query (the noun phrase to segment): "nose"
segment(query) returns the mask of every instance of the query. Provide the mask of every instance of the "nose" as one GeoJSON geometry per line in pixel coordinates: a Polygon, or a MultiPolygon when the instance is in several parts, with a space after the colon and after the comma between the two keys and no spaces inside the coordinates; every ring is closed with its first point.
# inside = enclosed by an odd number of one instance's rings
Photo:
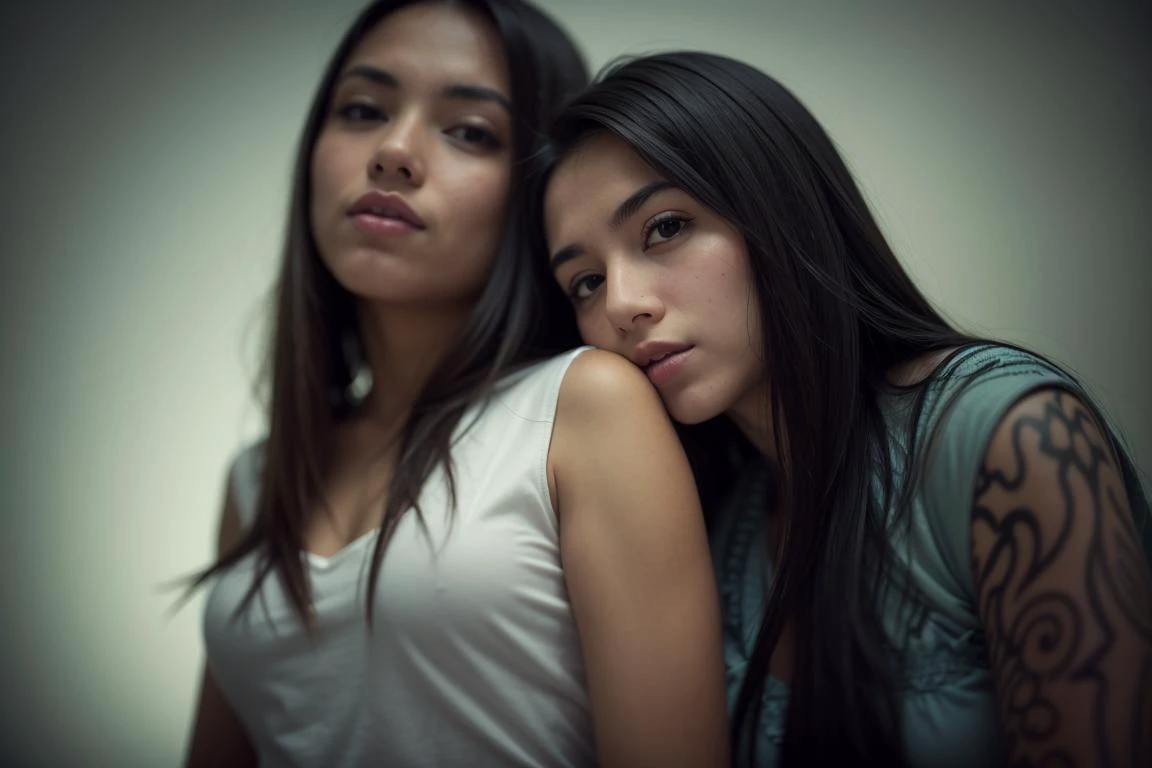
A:
{"type": "Polygon", "coordinates": [[[634,331],[638,326],[656,324],[663,318],[664,306],[649,277],[644,270],[626,262],[619,262],[609,269],[605,287],[606,293],[605,310],[608,320],[619,335],[626,335],[634,331]]]}
{"type": "Polygon", "coordinates": [[[399,117],[385,124],[381,137],[374,150],[369,162],[369,175],[374,181],[399,183],[407,186],[418,187],[424,183],[426,170],[421,145],[420,119],[416,114],[403,117],[399,117]]]}

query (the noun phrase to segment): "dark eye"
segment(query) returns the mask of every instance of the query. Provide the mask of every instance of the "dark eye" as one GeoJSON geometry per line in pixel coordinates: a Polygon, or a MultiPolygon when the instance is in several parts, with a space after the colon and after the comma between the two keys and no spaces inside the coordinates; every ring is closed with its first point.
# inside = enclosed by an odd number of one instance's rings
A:
{"type": "Polygon", "coordinates": [[[446,133],[450,136],[466,143],[489,148],[496,148],[500,146],[500,140],[490,131],[475,125],[462,125],[451,129],[446,133]]]}
{"type": "Polygon", "coordinates": [[[360,103],[351,103],[345,105],[336,111],[341,118],[350,122],[363,122],[379,120],[385,117],[384,113],[378,108],[368,104],[360,103]]]}
{"type": "Polygon", "coordinates": [[[685,217],[675,214],[666,214],[650,223],[644,234],[644,247],[648,248],[673,239],[682,232],[689,222],[685,217]]]}
{"type": "Polygon", "coordinates": [[[594,291],[605,281],[603,275],[592,274],[580,278],[572,283],[569,294],[570,298],[574,301],[580,301],[589,298],[594,291]]]}

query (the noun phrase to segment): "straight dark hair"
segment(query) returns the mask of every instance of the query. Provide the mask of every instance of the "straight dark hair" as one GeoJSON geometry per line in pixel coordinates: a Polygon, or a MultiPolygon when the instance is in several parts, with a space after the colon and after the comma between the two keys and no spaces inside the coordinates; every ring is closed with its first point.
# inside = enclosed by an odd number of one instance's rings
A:
{"type": "MultiPolygon", "coordinates": [[[[371,4],[355,19],[328,63],[308,113],[295,162],[287,230],[264,375],[269,396],[268,423],[255,521],[233,548],[191,580],[189,592],[249,554],[259,553],[254,579],[236,613],[250,605],[268,574],[277,574],[305,628],[314,629],[313,605],[301,557],[304,527],[314,511],[325,503],[324,482],[329,470],[336,424],[354,412],[355,400],[348,393],[357,363],[345,351],[360,344],[354,297],[341,287],[319,258],[309,223],[311,155],[328,110],[333,86],[354,48],[385,17],[415,0],[386,0],[371,4]]],[[[472,314],[419,395],[399,439],[399,451],[373,554],[366,599],[369,621],[382,559],[391,534],[407,508],[421,514],[417,503],[422,488],[436,467],[444,467],[455,500],[450,457],[451,438],[466,409],[481,400],[501,377],[517,365],[567,349],[580,343],[573,320],[560,301],[548,296],[542,269],[531,256],[544,247],[538,232],[525,221],[528,190],[524,162],[538,150],[546,120],[563,101],[588,83],[588,71],[575,44],[552,19],[524,0],[449,0],[448,4],[475,9],[492,22],[504,44],[511,84],[513,167],[501,242],[491,273],[472,314]]]]}
{"type": "MultiPolygon", "coordinates": [[[[888,509],[907,509],[915,479],[899,483],[892,461],[892,439],[881,408],[892,368],[934,352],[978,342],[952,327],[922,295],[894,255],[833,142],[810,112],[780,83],[746,64],[716,55],[678,51],[618,63],[564,109],[552,126],[541,179],[591,137],[607,133],[624,140],[662,176],[729,221],[745,239],[754,281],[771,395],[765,406],[775,427],[774,506],[783,512],[772,588],[733,717],[734,760],[755,761],[755,736],[771,657],[787,621],[793,634],[792,686],[781,758],[786,765],[903,764],[897,695],[900,654],[885,630],[880,608],[895,598],[915,607],[918,601],[891,542],[888,509]],[[872,484],[878,475],[882,481],[879,495],[872,484]]],[[[922,411],[924,386],[903,389],[919,398],[913,413],[922,411]]],[[[690,454],[718,455],[715,448],[690,448],[690,454]]],[[[915,446],[916,415],[908,439],[915,446]]]]}

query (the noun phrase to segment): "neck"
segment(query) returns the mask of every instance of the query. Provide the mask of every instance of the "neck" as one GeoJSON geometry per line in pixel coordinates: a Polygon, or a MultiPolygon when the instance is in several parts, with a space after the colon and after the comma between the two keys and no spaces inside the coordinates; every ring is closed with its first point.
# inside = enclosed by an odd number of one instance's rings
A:
{"type": "Polygon", "coordinates": [[[467,306],[401,307],[363,301],[357,307],[363,355],[372,373],[373,387],[362,408],[365,418],[385,426],[398,425],[405,420],[432,373],[457,337],[471,309],[467,306]]]}
{"type": "MultiPolygon", "coordinates": [[[[770,387],[764,383],[747,394],[726,413],[754,447],[774,466],[774,472],[782,472],[775,439],[775,427],[772,420],[770,387]]],[[[789,516],[785,509],[784,489],[781,482],[772,483],[772,495],[768,501],[768,525],[766,533],[775,558],[778,563],[783,555],[780,548],[784,542],[784,528],[787,524],[789,516]]]]}
{"type": "Polygon", "coordinates": [[[775,440],[775,431],[772,419],[770,389],[766,383],[754,388],[743,396],[733,407],[728,410],[727,414],[750,442],[768,459],[778,459],[775,440]]]}

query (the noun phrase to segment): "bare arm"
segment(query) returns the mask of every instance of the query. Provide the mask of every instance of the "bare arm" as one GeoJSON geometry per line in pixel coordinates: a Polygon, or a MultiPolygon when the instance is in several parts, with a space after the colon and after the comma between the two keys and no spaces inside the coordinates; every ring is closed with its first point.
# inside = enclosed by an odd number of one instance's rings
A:
{"type": "Polygon", "coordinates": [[[977,485],[972,522],[973,570],[1000,706],[1005,751],[1011,766],[1152,766],[1152,577],[1142,552],[1116,458],[1098,424],[1080,399],[1058,390],[1041,390],[1023,399],[1002,420],[989,445],[977,485]]]}
{"type": "MultiPolygon", "coordinates": [[[[185,763],[186,768],[254,768],[257,764],[256,754],[242,725],[216,683],[210,669],[205,665],[193,729],[185,763]]],[[[226,487],[217,545],[217,554],[227,551],[237,542],[242,532],[230,483],[226,487]]]]}
{"type": "Polygon", "coordinates": [[[599,757],[603,768],[715,768],[728,764],[724,679],[718,599],[698,496],[684,452],[655,391],[639,369],[617,355],[592,349],[574,360],[562,386],[549,459],[561,526],[561,546],[567,584],[583,647],[599,757]]]}

